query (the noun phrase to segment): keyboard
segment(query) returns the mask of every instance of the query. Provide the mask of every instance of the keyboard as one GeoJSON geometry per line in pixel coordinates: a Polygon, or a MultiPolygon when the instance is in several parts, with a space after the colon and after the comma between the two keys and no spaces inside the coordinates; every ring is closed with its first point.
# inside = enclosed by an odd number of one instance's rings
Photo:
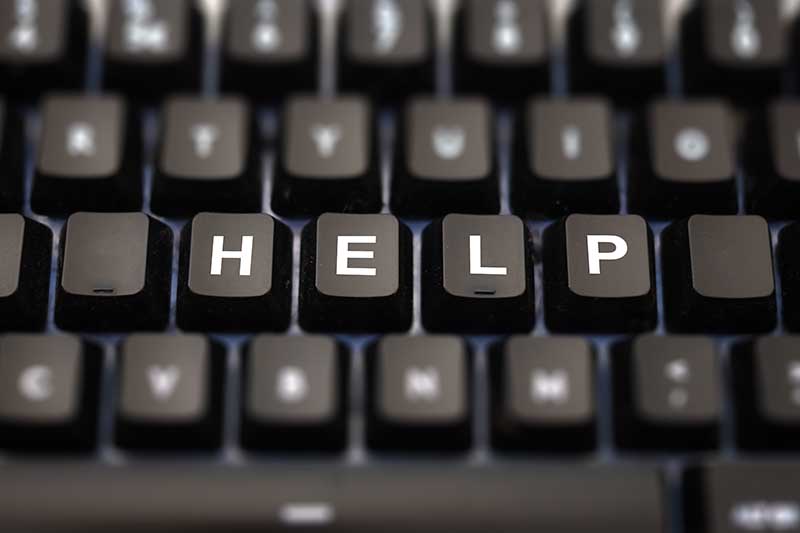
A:
{"type": "Polygon", "coordinates": [[[176,532],[521,533],[713,533],[800,532],[800,121],[797,6],[781,0],[219,0],[0,0],[0,530],[12,533],[176,532]]]}

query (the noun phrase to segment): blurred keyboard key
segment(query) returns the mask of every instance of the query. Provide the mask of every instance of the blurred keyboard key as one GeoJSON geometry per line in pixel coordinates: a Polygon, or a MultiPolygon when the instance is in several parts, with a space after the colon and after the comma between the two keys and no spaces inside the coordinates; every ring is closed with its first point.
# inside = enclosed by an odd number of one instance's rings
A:
{"type": "Polygon", "coordinates": [[[572,215],[547,228],[544,235],[544,299],[546,324],[554,331],[581,332],[635,332],[652,330],[656,324],[656,293],[653,237],[648,225],[641,217],[633,215],[572,215]]]}
{"type": "Polygon", "coordinates": [[[586,99],[569,100],[539,99],[531,101],[527,110],[524,123],[518,135],[515,152],[517,166],[514,173],[512,199],[514,209],[519,213],[539,217],[554,217],[574,213],[617,213],[619,209],[619,195],[617,183],[615,139],[612,112],[606,99],[586,99]]]}
{"type": "Polygon", "coordinates": [[[289,337],[262,335],[254,339],[248,346],[245,362],[245,382],[242,395],[244,421],[242,431],[243,444],[249,448],[292,452],[305,451],[334,451],[344,449],[347,435],[347,383],[348,369],[345,349],[332,338],[315,336],[289,337]]]}
{"type": "Polygon", "coordinates": [[[683,44],[684,86],[692,93],[727,95],[741,104],[749,107],[781,92],[783,68],[790,57],[790,43],[788,26],[782,15],[783,7],[781,0],[699,0],[686,18],[682,34],[686,37],[683,44]]]}
{"type": "Polygon", "coordinates": [[[344,87],[361,92],[367,91],[379,99],[404,97],[411,93],[426,93],[432,91],[434,72],[431,14],[426,0],[350,0],[347,5],[340,35],[342,50],[342,76],[344,87]]]}
{"type": "Polygon", "coordinates": [[[442,220],[433,222],[423,234],[422,312],[424,325],[428,331],[443,332],[485,333],[526,332],[531,330],[535,321],[532,250],[531,236],[523,221],[513,216],[493,216],[449,215],[442,220]]]}
{"type": "Polygon", "coordinates": [[[342,97],[332,100],[322,100],[312,95],[291,98],[287,104],[284,121],[284,134],[276,162],[272,205],[277,213],[288,216],[318,215],[328,211],[335,212],[368,213],[380,211],[381,205],[378,159],[378,143],[370,103],[359,97],[342,97]]]}
{"type": "Polygon", "coordinates": [[[718,216],[696,215],[685,220],[674,223],[662,232],[661,245],[667,327],[672,331],[719,333],[754,333],[771,331],[776,325],[776,301],[770,232],[766,220],[756,216],[718,216]]]}
{"type": "Polygon", "coordinates": [[[499,190],[494,149],[494,131],[493,114],[487,102],[481,99],[460,99],[447,101],[430,98],[417,98],[407,106],[403,127],[400,132],[392,190],[392,210],[401,215],[415,217],[441,216],[455,212],[482,214],[496,214],[499,210],[499,190]]]}
{"type": "Polygon", "coordinates": [[[718,446],[722,391],[719,380],[720,368],[712,340],[704,337],[646,335],[615,345],[613,356],[614,374],[614,404],[616,439],[618,445],[625,448],[671,450],[709,449],[718,446]]]}
{"type": "Polygon", "coordinates": [[[165,215],[187,215],[202,211],[258,212],[261,208],[261,155],[256,140],[254,120],[247,105],[239,99],[234,97],[209,100],[192,97],[172,97],[165,105],[159,152],[153,184],[152,205],[154,212],[165,215]]]}
{"type": "Polygon", "coordinates": [[[458,24],[456,79],[459,87],[468,92],[475,91],[501,99],[526,97],[549,89],[550,77],[550,53],[547,4],[542,0],[468,0],[462,3],[458,24]]]}
{"type": "Polygon", "coordinates": [[[177,318],[181,329],[195,331],[243,331],[286,330],[289,325],[291,299],[292,235],[287,227],[266,214],[223,214],[201,213],[185,226],[181,240],[181,258],[177,318]]]}
{"type": "Polygon", "coordinates": [[[470,409],[472,404],[470,379],[471,374],[469,350],[462,339],[446,336],[424,336],[408,337],[392,335],[383,338],[370,347],[367,360],[368,373],[367,388],[368,407],[367,440],[371,448],[390,451],[454,451],[465,450],[471,441],[470,409]]]}
{"type": "Polygon", "coordinates": [[[0,336],[0,447],[25,452],[37,451],[66,452],[89,449],[95,447],[101,355],[100,349],[75,337],[63,335],[33,335],[9,334],[0,336]]]}
{"type": "Polygon", "coordinates": [[[762,337],[734,346],[732,361],[734,380],[737,421],[736,425],[739,444],[746,449],[767,450],[795,450],[800,448],[800,337],[794,336],[762,337]]]}
{"type": "Polygon", "coordinates": [[[204,44],[202,18],[194,0],[109,0],[108,5],[108,14],[105,47],[105,83],[107,87],[146,99],[161,97],[166,93],[181,90],[199,90],[201,81],[204,44]]]}
{"type": "Polygon", "coordinates": [[[165,224],[142,213],[82,213],[70,216],[62,233],[60,263],[56,305],[56,321],[60,327],[69,330],[105,332],[110,331],[158,330],[166,327],[169,312],[172,256],[172,232],[165,224]]]}
{"type": "Polygon", "coordinates": [[[595,366],[592,348],[585,340],[571,337],[558,337],[540,338],[516,336],[492,348],[490,361],[491,379],[491,409],[494,446],[502,449],[520,451],[538,451],[558,453],[588,451],[595,446],[596,404],[594,378],[595,366]]]}
{"type": "Polygon", "coordinates": [[[50,229],[39,223],[17,214],[0,214],[0,331],[19,331],[40,330],[44,328],[47,316],[51,267],[52,245],[52,235],[50,229]]]}
{"type": "Polygon", "coordinates": [[[572,87],[579,92],[604,93],[620,104],[635,106],[657,94],[663,94],[666,89],[666,65],[671,53],[665,20],[666,9],[662,0],[590,0],[581,4],[579,8],[572,16],[569,31],[570,71],[572,75],[572,87]]]}
{"type": "Polygon", "coordinates": [[[220,445],[222,434],[222,407],[225,360],[223,347],[199,335],[134,334],[125,339],[120,348],[120,378],[115,440],[121,447],[142,449],[197,448],[212,448],[220,445]]]}
{"type": "Polygon", "coordinates": [[[29,98],[46,90],[76,88],[83,85],[88,41],[88,15],[81,0],[3,0],[0,4],[0,80],[4,93],[23,98],[29,98]]]}
{"type": "Polygon", "coordinates": [[[223,62],[222,66],[223,86],[226,90],[246,94],[255,100],[269,100],[282,97],[291,91],[312,89],[316,78],[317,36],[317,25],[308,0],[233,0],[228,3],[225,19],[222,46],[223,62]]]}
{"type": "Polygon", "coordinates": [[[300,324],[305,330],[328,332],[388,332],[409,330],[412,318],[412,245],[410,229],[392,215],[360,215],[324,214],[304,228],[302,236],[300,284],[300,324]]]}
{"type": "Polygon", "coordinates": [[[736,141],[730,111],[724,104],[715,100],[677,102],[663,100],[653,103],[634,129],[633,155],[630,164],[630,205],[633,212],[663,218],[689,216],[693,214],[735,214],[737,209],[735,154],[736,141]]]}
{"type": "Polygon", "coordinates": [[[128,112],[125,102],[116,96],[61,95],[48,95],[43,101],[42,126],[31,201],[35,212],[52,215],[63,215],[82,210],[105,212],[112,211],[139,210],[142,204],[142,177],[141,130],[134,114],[128,112]]]}

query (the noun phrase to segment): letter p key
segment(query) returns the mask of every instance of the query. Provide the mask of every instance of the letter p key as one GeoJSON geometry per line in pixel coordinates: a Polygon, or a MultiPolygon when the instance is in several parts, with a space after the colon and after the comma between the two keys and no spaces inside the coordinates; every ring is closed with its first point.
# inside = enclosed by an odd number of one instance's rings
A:
{"type": "Polygon", "coordinates": [[[587,235],[587,245],[589,272],[592,276],[601,274],[601,261],[612,261],[624,258],[628,252],[628,246],[626,241],[621,237],[614,235],[587,235]],[[612,251],[601,251],[600,244],[609,244],[613,246],[612,251]]]}

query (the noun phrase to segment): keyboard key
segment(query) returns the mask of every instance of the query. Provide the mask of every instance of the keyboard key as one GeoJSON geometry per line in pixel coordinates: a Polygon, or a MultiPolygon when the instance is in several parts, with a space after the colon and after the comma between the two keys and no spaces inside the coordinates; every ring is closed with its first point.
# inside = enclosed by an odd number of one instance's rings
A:
{"type": "Polygon", "coordinates": [[[463,99],[448,101],[429,98],[419,98],[412,101],[406,109],[404,129],[400,132],[392,194],[392,210],[399,214],[416,217],[441,216],[453,212],[495,214],[499,212],[499,194],[493,143],[493,126],[492,113],[487,102],[480,99],[463,99]]]}
{"type": "Polygon", "coordinates": [[[800,500],[797,495],[800,488],[800,466],[797,462],[747,463],[730,463],[719,462],[693,468],[687,472],[685,480],[686,491],[684,497],[688,532],[721,533],[746,533],[756,531],[782,531],[793,533],[800,530],[800,500]]]}
{"type": "Polygon", "coordinates": [[[106,86],[138,97],[149,98],[157,97],[168,91],[199,89],[202,75],[201,61],[204,43],[202,18],[193,0],[111,0],[108,4],[108,13],[105,49],[105,66],[106,86]]]}
{"type": "Polygon", "coordinates": [[[80,210],[107,212],[112,211],[139,210],[142,204],[141,132],[134,114],[128,112],[124,101],[115,96],[62,95],[48,95],[43,101],[42,126],[31,202],[33,210],[39,213],[62,216],[80,210]]]}
{"type": "Polygon", "coordinates": [[[732,358],[737,419],[736,425],[739,444],[746,449],[767,450],[795,450],[800,448],[800,337],[794,336],[762,337],[735,346],[732,358]]]}
{"type": "Polygon", "coordinates": [[[445,336],[427,336],[407,337],[392,335],[383,338],[370,347],[367,361],[368,373],[367,387],[368,409],[367,435],[368,445],[375,449],[403,451],[424,450],[457,451],[466,449],[471,441],[470,427],[471,394],[470,380],[471,372],[469,350],[460,338],[445,336]]]}
{"type": "Polygon", "coordinates": [[[0,73],[4,92],[25,98],[45,90],[74,88],[83,84],[88,36],[87,25],[87,14],[82,2],[75,0],[3,0],[0,4],[0,73]]]}
{"type": "Polygon", "coordinates": [[[346,399],[348,368],[345,348],[331,338],[314,336],[290,337],[263,335],[254,339],[249,345],[245,362],[243,398],[244,416],[242,439],[247,448],[289,451],[339,451],[345,446],[347,434],[347,404],[346,399]]]}
{"type": "MultiPolygon", "coordinates": [[[[0,506],[0,521],[12,531],[50,531],[54,533],[123,530],[133,524],[149,532],[216,533],[252,530],[252,524],[265,531],[317,529],[334,533],[374,533],[377,526],[382,533],[457,531],[461,533],[486,533],[488,523],[494,532],[555,531],[559,533],[666,533],[668,513],[663,478],[656,468],[642,464],[596,465],[487,464],[477,468],[433,460],[421,465],[374,463],[350,469],[332,463],[309,464],[263,460],[238,469],[209,463],[181,461],[165,462],[141,461],[133,468],[110,467],[99,462],[50,464],[16,463],[5,465],[0,481],[0,492],[13,496],[14,505],[0,506]],[[315,505],[292,504],[294,495],[310,495],[315,505]],[[321,517],[322,526],[305,528],[303,516],[321,517]],[[48,502],[47,512],[42,512],[42,502],[48,502]]],[[[794,484],[790,476],[780,483],[794,484]]]]}
{"type": "Polygon", "coordinates": [[[697,213],[712,214],[735,214],[737,210],[734,145],[735,139],[729,108],[715,100],[680,102],[662,100],[651,105],[646,117],[635,129],[631,165],[630,202],[633,212],[666,218],[689,216],[697,213]]]}
{"type": "Polygon", "coordinates": [[[567,337],[553,337],[541,338],[514,336],[504,343],[496,345],[491,352],[491,409],[494,447],[522,451],[568,452],[589,451],[595,447],[595,428],[596,406],[594,380],[594,358],[591,346],[583,339],[567,337]]]}
{"type": "Polygon", "coordinates": [[[792,100],[773,101],[758,117],[750,127],[745,145],[744,155],[745,173],[747,180],[747,206],[749,212],[776,219],[790,219],[796,217],[796,206],[800,199],[800,148],[800,103],[792,100]]]}
{"type": "Polygon", "coordinates": [[[342,48],[342,76],[344,87],[361,92],[367,91],[381,99],[406,96],[411,92],[419,93],[430,92],[433,88],[433,63],[432,28],[427,0],[351,0],[346,7],[340,39],[342,48]]]}
{"type": "Polygon", "coordinates": [[[410,230],[392,215],[359,215],[325,214],[304,228],[302,236],[300,292],[300,325],[308,331],[349,332],[378,332],[405,331],[410,328],[412,317],[412,247],[410,230]]]}
{"type": "Polygon", "coordinates": [[[289,325],[291,300],[292,234],[286,226],[266,214],[220,214],[204,213],[196,216],[183,230],[181,240],[181,261],[177,318],[179,326],[184,330],[203,331],[241,331],[286,330],[289,325]]]}
{"type": "Polygon", "coordinates": [[[422,308],[423,322],[427,330],[441,332],[496,333],[530,331],[534,324],[533,252],[530,233],[521,219],[511,216],[487,216],[449,215],[442,220],[434,222],[425,230],[423,241],[422,308]]]}
{"type": "Polygon", "coordinates": [[[603,92],[619,103],[636,105],[657,94],[663,94],[666,89],[666,64],[672,51],[665,31],[664,8],[662,0],[595,0],[582,3],[572,17],[569,29],[570,41],[570,69],[573,89],[580,92],[603,92]]]}
{"type": "Polygon", "coordinates": [[[467,0],[463,5],[458,23],[458,35],[457,52],[459,60],[456,69],[458,85],[467,91],[473,91],[503,98],[520,98],[549,89],[550,75],[550,49],[548,31],[548,14],[546,2],[539,0],[467,0]]]}
{"type": "Polygon", "coordinates": [[[187,215],[202,211],[229,211],[240,212],[261,211],[261,155],[255,141],[255,125],[248,107],[238,98],[223,98],[210,100],[193,97],[172,97],[164,105],[164,123],[153,185],[152,207],[155,212],[165,215],[187,215]]]}
{"type": "Polygon", "coordinates": [[[52,233],[46,226],[17,214],[0,214],[0,331],[17,331],[40,330],[44,328],[47,315],[52,249],[52,233]]]}
{"type": "Polygon", "coordinates": [[[7,104],[5,100],[0,97],[0,166],[4,169],[0,181],[0,212],[20,212],[22,208],[23,196],[24,164],[24,149],[23,140],[25,129],[23,114],[16,108],[7,104]]]}
{"type": "Polygon", "coordinates": [[[600,99],[542,99],[531,100],[527,111],[525,123],[516,146],[517,169],[514,174],[512,200],[516,212],[537,217],[557,217],[576,212],[589,213],[618,213],[619,205],[612,113],[608,101],[600,99]]]}
{"type": "Polygon", "coordinates": [[[77,213],[69,217],[62,235],[62,240],[55,316],[58,326],[68,330],[93,331],[116,331],[155,330],[164,328],[168,322],[170,294],[172,255],[172,232],[166,225],[142,213],[77,213]]]}
{"type": "Polygon", "coordinates": [[[613,349],[615,437],[617,444],[624,448],[655,450],[679,450],[710,449],[718,446],[722,391],[719,380],[720,370],[716,352],[712,341],[705,337],[644,335],[618,344],[613,349]]]}
{"type": "Polygon", "coordinates": [[[656,292],[652,233],[643,218],[633,215],[572,215],[547,228],[544,235],[544,298],[546,324],[555,331],[600,332],[635,332],[652,330],[656,324],[656,292]]]}
{"type": "Polygon", "coordinates": [[[333,100],[320,100],[316,96],[293,97],[288,103],[285,116],[285,133],[276,164],[272,205],[276,212],[288,216],[318,215],[327,211],[363,213],[377,212],[381,209],[380,186],[378,167],[378,143],[375,137],[371,107],[365,100],[357,97],[343,97],[333,100]]]}
{"type": "Polygon", "coordinates": [[[664,277],[664,291],[667,325],[671,331],[724,333],[767,332],[776,326],[775,285],[772,262],[771,237],[765,220],[756,216],[716,216],[696,215],[685,220],[673,223],[662,234],[661,242],[664,277]]]}
{"type": "Polygon", "coordinates": [[[153,449],[182,448],[213,448],[219,446],[222,433],[222,410],[224,363],[224,348],[199,335],[134,334],[125,339],[120,348],[120,387],[115,439],[120,446],[128,448],[153,449]]]}
{"type": "Polygon", "coordinates": [[[687,17],[682,34],[686,37],[683,47],[684,84],[690,93],[726,94],[745,105],[752,105],[781,91],[783,67],[790,57],[789,38],[781,0],[701,0],[687,17]]]}
{"type": "Polygon", "coordinates": [[[223,86],[226,90],[246,94],[252,98],[261,100],[284,96],[291,91],[312,89],[316,78],[317,29],[308,0],[232,0],[227,7],[222,45],[223,63],[222,68],[223,86]]]}
{"type": "Polygon", "coordinates": [[[781,278],[783,318],[785,327],[791,331],[800,331],[800,256],[798,252],[800,244],[800,224],[795,223],[785,227],[780,233],[778,251],[778,265],[781,278]]]}
{"type": "Polygon", "coordinates": [[[95,444],[101,353],[100,349],[75,337],[62,335],[31,335],[9,334],[0,336],[0,448],[9,448],[23,452],[38,451],[75,451],[93,448],[95,444]]]}

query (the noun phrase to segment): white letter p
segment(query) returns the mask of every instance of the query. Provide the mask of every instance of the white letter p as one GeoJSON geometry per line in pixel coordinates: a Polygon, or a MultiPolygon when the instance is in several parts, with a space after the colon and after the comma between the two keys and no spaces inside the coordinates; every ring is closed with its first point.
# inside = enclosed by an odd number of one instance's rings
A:
{"type": "Polygon", "coordinates": [[[589,273],[593,275],[597,275],[601,274],[600,261],[612,261],[622,259],[628,253],[628,246],[625,240],[618,236],[612,235],[587,235],[587,245],[588,253],[589,273]],[[614,246],[613,250],[609,252],[600,252],[600,243],[610,244],[614,246]]]}

